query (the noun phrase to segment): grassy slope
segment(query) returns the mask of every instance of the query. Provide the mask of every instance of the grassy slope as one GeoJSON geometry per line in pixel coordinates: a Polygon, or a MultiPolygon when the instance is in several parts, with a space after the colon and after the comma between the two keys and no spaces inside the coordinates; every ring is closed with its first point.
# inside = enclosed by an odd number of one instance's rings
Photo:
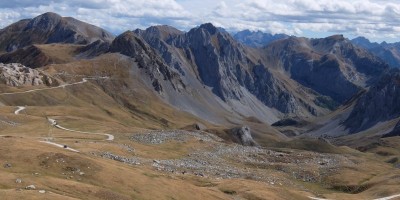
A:
{"type": "MultiPolygon", "coordinates": [[[[109,76],[110,79],[96,81],[92,80],[84,84],[47,91],[9,96],[0,96],[0,102],[9,106],[0,106],[1,119],[20,123],[15,127],[0,124],[0,135],[13,136],[8,138],[0,137],[0,164],[11,163],[13,167],[0,171],[0,195],[6,199],[26,198],[33,199],[74,199],[231,199],[233,195],[248,199],[306,199],[310,192],[334,199],[357,199],[369,197],[376,197],[393,194],[400,183],[398,178],[400,174],[391,165],[384,162],[378,155],[361,153],[344,147],[340,148],[313,141],[294,141],[279,143],[284,138],[277,138],[270,127],[252,121],[248,122],[257,133],[255,137],[264,145],[273,146],[280,151],[294,151],[291,149],[306,149],[315,151],[344,154],[360,165],[354,167],[343,165],[336,174],[324,180],[326,185],[306,183],[299,181],[297,185],[304,185],[303,189],[271,185],[246,179],[224,180],[161,173],[151,168],[127,165],[93,156],[92,151],[110,151],[127,157],[133,154],[122,150],[119,144],[129,144],[135,148],[134,155],[151,159],[168,159],[179,158],[196,149],[207,148],[207,145],[196,143],[169,143],[159,146],[145,145],[132,142],[127,138],[133,133],[148,129],[175,129],[199,122],[214,130],[222,130],[227,127],[219,127],[203,121],[187,113],[176,110],[162,101],[134,74],[126,73],[133,63],[115,54],[109,54],[96,59],[48,66],[43,69],[58,79],[67,82],[82,81],[80,76],[74,77],[56,74],[62,72],[69,74],[88,76],[109,76]],[[116,136],[115,142],[105,142],[103,136],[88,135],[68,132],[52,128],[47,122],[46,117],[54,118],[65,127],[78,130],[111,133],[116,136]],[[37,141],[43,137],[54,137],[56,142],[78,149],[83,153],[72,153],[37,141]],[[51,191],[44,196],[36,191],[14,190],[34,183],[40,189],[51,191]],[[367,190],[355,195],[346,193],[346,188],[361,187],[368,186],[367,190]],[[84,177],[74,174],[67,167],[86,169],[84,177]],[[15,106],[28,105],[27,109],[18,116],[14,115],[15,106]],[[23,184],[15,184],[15,178],[23,178],[23,184]],[[265,129],[273,134],[264,135],[265,129]],[[65,165],[56,161],[65,160],[65,165]]],[[[281,172],[272,170],[270,175],[286,179],[291,178],[281,172]]],[[[30,88],[11,89],[25,91],[30,88]]]]}

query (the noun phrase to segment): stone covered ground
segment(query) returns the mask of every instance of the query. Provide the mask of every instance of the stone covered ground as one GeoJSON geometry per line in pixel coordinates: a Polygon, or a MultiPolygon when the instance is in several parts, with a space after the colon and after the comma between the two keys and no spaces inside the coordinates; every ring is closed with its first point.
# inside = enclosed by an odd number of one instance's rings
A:
{"type": "Polygon", "coordinates": [[[258,146],[244,146],[233,143],[227,143],[217,136],[201,131],[189,131],[178,130],[174,131],[154,131],[131,135],[130,140],[141,145],[149,145],[155,148],[160,145],[173,142],[183,145],[191,145],[197,143],[201,143],[200,148],[192,148],[188,154],[172,159],[151,159],[138,156],[138,153],[134,145],[121,145],[122,148],[133,156],[124,156],[110,151],[98,152],[92,152],[93,155],[125,163],[129,165],[138,165],[147,166],[159,171],[176,174],[189,174],[204,177],[221,179],[242,178],[265,182],[268,184],[288,185],[301,187],[301,184],[296,184],[296,181],[318,183],[323,183],[325,178],[336,173],[339,168],[344,167],[354,167],[356,164],[353,160],[344,155],[337,154],[319,153],[289,149],[269,149],[258,146]]]}

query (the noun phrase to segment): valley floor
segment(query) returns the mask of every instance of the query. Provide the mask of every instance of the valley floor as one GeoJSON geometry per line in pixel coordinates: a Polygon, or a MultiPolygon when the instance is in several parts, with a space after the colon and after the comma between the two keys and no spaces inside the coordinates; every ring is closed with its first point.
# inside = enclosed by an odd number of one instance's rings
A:
{"type": "MultiPolygon", "coordinates": [[[[363,199],[383,198],[396,200],[400,178],[400,172],[389,165],[376,160],[373,156],[347,149],[341,149],[344,153],[321,153],[283,148],[247,147],[226,142],[213,134],[201,131],[165,130],[152,131],[146,130],[137,130],[120,132],[103,129],[104,133],[113,133],[115,140],[107,140],[104,135],[88,134],[89,125],[82,123],[72,123],[64,116],[57,116],[58,120],[52,124],[46,122],[45,118],[35,116],[34,112],[41,109],[34,107],[16,107],[2,106],[0,110],[3,122],[0,140],[0,158],[3,169],[0,173],[0,195],[5,199],[25,198],[34,199],[184,199],[363,199]],[[69,128],[59,129],[54,126],[64,126],[69,128]],[[29,185],[34,185],[35,189],[30,188],[29,185]],[[46,138],[48,142],[40,142],[46,138]]],[[[102,129],[96,126],[98,132],[102,129]]]]}

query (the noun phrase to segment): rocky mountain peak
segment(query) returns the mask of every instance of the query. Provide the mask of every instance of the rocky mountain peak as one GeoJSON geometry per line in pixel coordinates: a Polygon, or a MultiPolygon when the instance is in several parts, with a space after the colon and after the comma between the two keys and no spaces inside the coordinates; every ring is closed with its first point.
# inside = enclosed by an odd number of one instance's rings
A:
{"type": "Polygon", "coordinates": [[[181,90],[186,87],[176,71],[168,66],[154,49],[143,39],[138,35],[131,31],[126,31],[114,39],[110,47],[110,52],[118,52],[124,55],[134,58],[138,64],[139,68],[143,69],[149,76],[152,85],[157,92],[162,93],[163,89],[162,81],[168,81],[172,86],[176,90],[181,90]]]}
{"type": "Polygon", "coordinates": [[[117,37],[113,42],[111,46],[111,51],[116,52],[120,52],[125,55],[133,57],[135,57],[139,56],[143,54],[149,54],[151,50],[150,50],[149,46],[145,44],[145,43],[138,35],[131,31],[126,31],[117,37]]]}
{"type": "Polygon", "coordinates": [[[366,44],[371,43],[370,40],[362,36],[358,36],[360,37],[357,37],[351,40],[356,43],[361,43],[366,44]]]}
{"type": "Polygon", "coordinates": [[[347,39],[341,34],[337,34],[335,35],[329,36],[324,39],[328,40],[343,41],[347,39]]]}
{"type": "Polygon", "coordinates": [[[145,39],[147,40],[151,38],[151,39],[155,39],[156,38],[163,41],[167,41],[184,33],[184,32],[181,31],[173,27],[166,25],[160,25],[156,26],[152,26],[144,30],[138,29],[135,30],[134,33],[141,36],[145,39]]]}
{"type": "Polygon", "coordinates": [[[200,25],[199,29],[203,29],[210,33],[212,35],[216,34],[219,30],[218,28],[211,23],[207,23],[200,25]]]}
{"type": "Polygon", "coordinates": [[[26,31],[27,30],[35,28],[41,29],[44,32],[49,31],[53,29],[61,22],[62,18],[61,16],[55,13],[49,12],[47,12],[32,19],[28,24],[24,30],[26,31]]]}
{"type": "Polygon", "coordinates": [[[354,44],[367,49],[375,48],[379,46],[379,44],[375,42],[372,42],[368,39],[362,36],[360,36],[358,37],[353,39],[350,41],[354,44]]]}
{"type": "Polygon", "coordinates": [[[111,42],[114,37],[112,34],[100,28],[72,18],[64,18],[57,14],[49,12],[28,20],[23,20],[10,25],[0,31],[0,51],[4,51],[11,52],[24,47],[35,44],[63,43],[82,44],[89,44],[97,40],[100,40],[106,42],[111,42]]]}

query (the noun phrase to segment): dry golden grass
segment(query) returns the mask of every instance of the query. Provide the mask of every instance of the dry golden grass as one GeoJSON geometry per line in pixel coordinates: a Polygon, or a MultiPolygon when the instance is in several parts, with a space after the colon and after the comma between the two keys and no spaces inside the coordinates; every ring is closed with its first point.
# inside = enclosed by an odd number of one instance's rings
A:
{"type": "MultiPolygon", "coordinates": [[[[110,79],[91,80],[83,84],[26,94],[0,96],[0,119],[17,122],[18,126],[0,125],[0,134],[12,137],[0,137],[0,164],[11,163],[13,167],[0,170],[0,196],[4,199],[231,199],[235,198],[252,199],[308,199],[308,196],[319,196],[334,199],[366,199],[391,195],[395,193],[400,183],[400,172],[393,168],[392,164],[384,162],[391,156],[400,155],[399,150],[394,148],[400,144],[399,140],[387,140],[389,145],[379,147],[369,153],[363,153],[344,147],[337,147],[316,141],[289,140],[281,135],[274,128],[260,123],[255,119],[248,119],[247,123],[255,133],[255,138],[264,146],[274,147],[278,151],[296,151],[308,153],[304,149],[345,155],[357,165],[340,165],[337,172],[327,177],[323,183],[309,183],[296,180],[289,174],[278,170],[279,164],[269,168],[261,168],[233,162],[232,166],[245,167],[255,167],[250,169],[265,172],[271,177],[294,183],[293,185],[277,185],[245,179],[222,179],[160,172],[154,168],[144,165],[133,166],[93,155],[92,152],[109,152],[126,157],[135,156],[147,159],[174,159],[181,158],[196,150],[210,149],[212,144],[191,140],[184,142],[168,142],[158,145],[140,144],[129,139],[131,135],[154,129],[177,129],[199,122],[222,137],[226,137],[225,130],[232,127],[217,126],[202,120],[188,113],[177,110],[161,100],[134,74],[127,74],[132,63],[116,54],[108,54],[94,60],[82,60],[65,64],[51,65],[42,69],[59,79],[69,83],[81,81],[83,76],[108,76],[110,79]],[[46,117],[54,118],[62,126],[75,130],[111,134],[115,135],[115,141],[105,141],[105,136],[64,131],[50,126],[46,117]],[[56,143],[65,144],[81,152],[75,153],[47,144],[38,142],[44,137],[53,137],[56,143]],[[43,189],[48,192],[42,195],[36,191],[18,190],[33,183],[38,189],[43,189]],[[357,194],[350,194],[343,188],[368,186],[357,194]],[[28,106],[18,115],[14,114],[16,106],[28,106]],[[128,145],[134,148],[133,152],[125,151],[120,145],[128,145]],[[81,169],[86,174],[81,176],[71,169],[81,169]],[[74,77],[56,74],[60,72],[82,76],[74,77]],[[21,184],[14,183],[17,178],[24,179],[21,184]],[[377,155],[379,152],[387,152],[388,156],[377,155]],[[128,92],[121,88],[132,88],[128,92]]],[[[67,59],[75,47],[58,46],[61,52],[47,52],[67,59]]],[[[15,90],[26,90],[31,88],[3,88],[8,91],[15,90]]],[[[309,171],[317,170],[317,166],[309,165],[309,171]]],[[[50,51],[55,47],[43,46],[50,51]]]]}
{"type": "Polygon", "coordinates": [[[70,62],[75,60],[74,58],[76,50],[80,47],[82,47],[82,45],[62,44],[43,44],[41,45],[34,45],[37,47],[47,56],[54,62],[57,63],[65,63],[70,62]]]}
{"type": "Polygon", "coordinates": [[[31,198],[44,199],[143,199],[231,199],[233,195],[254,199],[264,199],[268,197],[275,199],[305,199],[303,195],[308,193],[297,191],[288,191],[282,188],[268,186],[263,183],[247,180],[226,180],[218,181],[189,175],[185,176],[164,174],[145,167],[130,166],[113,161],[101,159],[87,154],[69,152],[62,149],[39,143],[27,138],[0,138],[1,154],[1,160],[12,164],[13,167],[0,171],[0,194],[9,199],[18,198],[27,199],[31,198]],[[47,194],[41,194],[36,191],[17,190],[33,183],[37,189],[46,190],[47,194]],[[86,175],[71,174],[69,169],[80,168],[86,175]],[[14,181],[20,177],[23,181],[19,184],[14,181]],[[229,194],[228,190],[236,191],[234,194],[229,194]]]}

